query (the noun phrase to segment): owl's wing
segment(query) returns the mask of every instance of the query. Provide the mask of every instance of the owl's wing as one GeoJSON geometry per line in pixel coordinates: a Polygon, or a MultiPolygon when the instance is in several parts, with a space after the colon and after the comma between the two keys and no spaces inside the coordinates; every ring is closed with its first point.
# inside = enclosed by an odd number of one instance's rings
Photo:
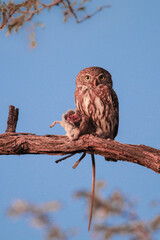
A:
{"type": "Polygon", "coordinates": [[[111,93],[111,95],[115,111],[116,117],[115,115],[116,120],[115,122],[114,135],[113,133],[114,138],[115,138],[118,132],[119,122],[119,103],[118,98],[114,90],[112,88],[111,93]]]}

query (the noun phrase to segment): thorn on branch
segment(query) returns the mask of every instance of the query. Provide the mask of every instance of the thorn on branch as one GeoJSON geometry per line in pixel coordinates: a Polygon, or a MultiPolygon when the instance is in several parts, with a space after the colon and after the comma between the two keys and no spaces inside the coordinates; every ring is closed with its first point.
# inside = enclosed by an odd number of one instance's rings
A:
{"type": "Polygon", "coordinates": [[[19,109],[12,105],[10,105],[9,108],[9,113],[7,123],[7,128],[5,132],[15,132],[16,130],[17,123],[18,119],[19,109]]]}

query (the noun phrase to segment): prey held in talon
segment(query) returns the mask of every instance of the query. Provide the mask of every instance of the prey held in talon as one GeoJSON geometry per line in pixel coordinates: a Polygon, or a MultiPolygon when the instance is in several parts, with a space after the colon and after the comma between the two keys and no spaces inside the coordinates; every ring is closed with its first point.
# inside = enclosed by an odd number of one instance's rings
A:
{"type": "MultiPolygon", "coordinates": [[[[114,139],[118,133],[119,119],[119,104],[117,96],[113,88],[113,84],[111,74],[106,70],[100,67],[89,67],[84,69],[79,72],[76,79],[75,102],[76,107],[74,111],[69,109],[65,114],[62,115],[62,120],[53,122],[50,126],[51,127],[58,123],[65,128],[66,134],[71,140],[77,140],[81,136],[87,134],[95,134],[102,138],[109,139],[107,138],[114,139]]],[[[90,213],[88,230],[90,230],[91,223],[94,203],[95,185],[95,161],[94,154],[91,154],[92,166],[92,189],[91,198],[90,213]]],[[[75,163],[73,167],[78,165],[80,161],[87,155],[83,153],[82,157],[75,163]]],[[[72,154],[62,159],[63,160],[74,155],[72,154]]]]}

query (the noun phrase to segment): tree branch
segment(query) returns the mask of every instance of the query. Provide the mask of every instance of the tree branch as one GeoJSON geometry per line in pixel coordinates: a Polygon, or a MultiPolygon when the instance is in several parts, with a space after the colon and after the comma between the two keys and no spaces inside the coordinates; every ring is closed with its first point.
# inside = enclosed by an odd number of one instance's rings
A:
{"type": "Polygon", "coordinates": [[[17,124],[18,118],[19,109],[11,105],[9,108],[9,114],[7,124],[7,128],[6,132],[0,135],[0,155],[11,155],[34,154],[62,155],[69,155],[55,162],[58,162],[64,160],[78,153],[83,153],[83,154],[73,167],[74,168],[78,165],[80,161],[84,158],[86,153],[91,154],[97,154],[105,157],[106,160],[111,161],[116,161],[120,160],[139,164],[145,167],[149,168],[158,173],[160,173],[160,150],[147,146],[143,145],[139,145],[123,144],[111,139],[105,139],[89,134],[81,136],[77,141],[71,141],[67,136],[53,135],[47,135],[41,136],[30,133],[15,133],[17,124]]]}
{"type": "Polygon", "coordinates": [[[86,6],[88,1],[83,1],[61,0],[53,0],[49,3],[47,5],[46,1],[39,0],[35,1],[31,0],[24,0],[26,1],[21,0],[19,3],[15,3],[12,1],[4,2],[0,3],[0,29],[2,29],[5,27],[9,28],[8,29],[8,33],[11,33],[13,29],[17,32],[19,28],[23,26],[24,24],[25,23],[30,22],[35,15],[38,15],[46,9],[50,9],[56,6],[59,6],[62,10],[64,21],[67,21],[69,17],[73,16],[76,22],[80,23],[90,18],[105,8],[109,8],[111,6],[108,4],[103,6],[99,6],[99,7],[89,15],[86,11],[86,6]]]}
{"type": "Polygon", "coordinates": [[[0,135],[0,155],[5,155],[38,154],[59,155],[63,155],[75,153],[79,153],[83,152],[91,154],[97,154],[105,157],[109,160],[118,161],[118,160],[130,162],[139,164],[145,167],[149,168],[158,173],[160,173],[160,150],[156,149],[143,145],[139,145],[123,144],[113,140],[107,139],[103,139],[96,136],[90,135],[84,135],[76,141],[70,141],[67,136],[51,135],[40,136],[28,133],[5,133],[0,135]]]}
{"type": "Polygon", "coordinates": [[[17,9],[16,8],[12,10],[12,11],[4,21],[5,22],[2,22],[1,26],[0,24],[0,29],[4,29],[3,28],[8,21],[16,11],[17,9]]]}

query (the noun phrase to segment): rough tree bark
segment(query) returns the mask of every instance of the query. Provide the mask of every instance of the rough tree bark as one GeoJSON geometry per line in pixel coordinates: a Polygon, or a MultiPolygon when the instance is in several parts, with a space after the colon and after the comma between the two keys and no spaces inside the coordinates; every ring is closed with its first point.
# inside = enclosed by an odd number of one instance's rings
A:
{"type": "Polygon", "coordinates": [[[18,109],[15,109],[14,106],[10,106],[8,121],[8,125],[10,124],[10,127],[8,126],[6,132],[0,135],[0,155],[10,155],[33,154],[63,155],[69,154],[73,155],[79,153],[98,154],[105,157],[110,161],[116,161],[120,160],[139,164],[145,167],[149,168],[158,173],[160,173],[160,150],[148,146],[142,145],[123,144],[114,140],[108,139],[103,139],[96,136],[90,135],[85,135],[81,136],[78,140],[74,141],[70,141],[67,136],[51,135],[47,135],[41,136],[30,133],[15,133],[15,128],[18,118],[18,109]],[[10,122],[9,119],[13,119],[10,122]],[[13,129],[11,126],[13,124],[13,129]]]}

